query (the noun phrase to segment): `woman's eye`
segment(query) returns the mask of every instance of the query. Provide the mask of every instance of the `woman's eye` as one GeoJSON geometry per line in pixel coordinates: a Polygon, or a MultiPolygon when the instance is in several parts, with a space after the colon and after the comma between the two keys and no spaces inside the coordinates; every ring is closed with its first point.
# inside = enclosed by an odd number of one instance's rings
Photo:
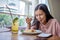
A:
{"type": "Polygon", "coordinates": [[[36,16],[38,16],[37,14],[36,16]]]}
{"type": "Polygon", "coordinates": [[[38,16],[42,16],[44,14],[37,14],[39,15],[35,15],[38,16]]]}

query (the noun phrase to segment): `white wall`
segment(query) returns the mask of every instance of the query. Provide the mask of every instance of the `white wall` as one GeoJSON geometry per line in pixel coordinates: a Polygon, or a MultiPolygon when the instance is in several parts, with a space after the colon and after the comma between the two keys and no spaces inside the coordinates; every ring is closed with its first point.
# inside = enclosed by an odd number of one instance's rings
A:
{"type": "Polygon", "coordinates": [[[48,0],[50,8],[51,8],[51,13],[54,17],[55,18],[60,22],[60,0],[48,0]]]}

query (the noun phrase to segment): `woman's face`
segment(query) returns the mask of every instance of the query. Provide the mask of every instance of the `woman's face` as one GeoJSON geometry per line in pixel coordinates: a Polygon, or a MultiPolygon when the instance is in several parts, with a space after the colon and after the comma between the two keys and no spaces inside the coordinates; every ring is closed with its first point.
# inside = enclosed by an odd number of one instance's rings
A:
{"type": "Polygon", "coordinates": [[[44,23],[46,20],[46,16],[44,11],[42,10],[36,10],[35,13],[36,19],[40,22],[44,23]]]}

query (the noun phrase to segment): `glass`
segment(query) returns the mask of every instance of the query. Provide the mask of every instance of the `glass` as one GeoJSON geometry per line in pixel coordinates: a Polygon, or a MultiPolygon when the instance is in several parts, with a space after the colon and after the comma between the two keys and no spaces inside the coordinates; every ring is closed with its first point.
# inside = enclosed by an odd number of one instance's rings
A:
{"type": "Polygon", "coordinates": [[[18,33],[18,29],[19,25],[18,21],[14,21],[16,22],[12,23],[12,33],[18,33]]]}

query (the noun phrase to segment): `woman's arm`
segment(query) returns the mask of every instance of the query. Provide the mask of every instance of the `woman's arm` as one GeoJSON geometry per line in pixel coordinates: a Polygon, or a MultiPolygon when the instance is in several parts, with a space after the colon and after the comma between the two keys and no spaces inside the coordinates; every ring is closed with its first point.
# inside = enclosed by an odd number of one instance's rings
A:
{"type": "Polygon", "coordinates": [[[36,25],[32,26],[31,27],[31,23],[29,24],[27,24],[27,28],[25,29],[35,29],[36,30],[37,29],[36,25]]]}
{"type": "Polygon", "coordinates": [[[27,29],[31,29],[31,23],[30,23],[28,24],[27,25],[27,29]]]}
{"type": "Polygon", "coordinates": [[[36,30],[37,29],[36,25],[32,26],[31,25],[31,29],[35,29],[36,30]]]}
{"type": "Polygon", "coordinates": [[[54,24],[52,28],[53,34],[54,35],[59,36],[60,38],[60,26],[59,22],[55,19],[53,19],[53,24],[54,24]]]}
{"type": "Polygon", "coordinates": [[[27,17],[26,19],[27,27],[26,29],[36,29],[37,28],[36,25],[31,26],[31,23],[32,19],[27,17]]]}
{"type": "Polygon", "coordinates": [[[30,29],[31,28],[31,24],[32,18],[27,18],[29,17],[26,18],[27,28],[25,29],[30,29]]]}
{"type": "Polygon", "coordinates": [[[57,33],[57,34],[60,38],[60,25],[58,21],[56,19],[56,21],[55,25],[57,30],[56,29],[57,33]]]}

